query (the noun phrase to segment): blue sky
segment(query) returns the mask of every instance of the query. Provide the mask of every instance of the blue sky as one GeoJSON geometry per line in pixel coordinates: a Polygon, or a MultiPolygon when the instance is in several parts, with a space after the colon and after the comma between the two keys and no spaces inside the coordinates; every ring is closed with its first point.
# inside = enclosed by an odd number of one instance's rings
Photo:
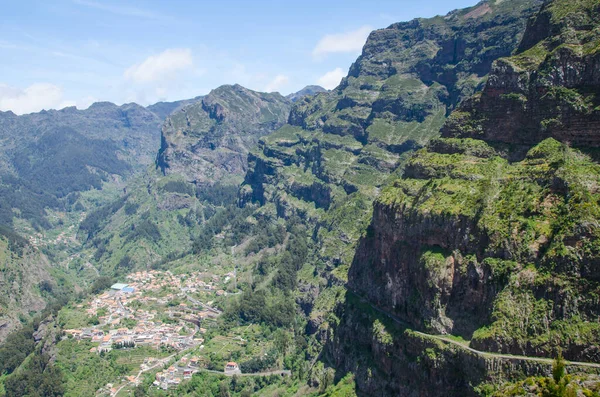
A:
{"type": "Polygon", "coordinates": [[[19,114],[73,105],[84,109],[94,101],[135,102],[145,105],[161,100],[177,100],[205,94],[219,85],[238,83],[255,90],[288,93],[296,91],[309,84],[318,84],[333,88],[359,54],[369,32],[374,29],[386,27],[395,22],[447,13],[453,9],[474,5],[475,0],[318,1],[218,0],[205,1],[69,0],[12,0],[4,2],[0,21],[0,110],[12,110],[19,114]]]}

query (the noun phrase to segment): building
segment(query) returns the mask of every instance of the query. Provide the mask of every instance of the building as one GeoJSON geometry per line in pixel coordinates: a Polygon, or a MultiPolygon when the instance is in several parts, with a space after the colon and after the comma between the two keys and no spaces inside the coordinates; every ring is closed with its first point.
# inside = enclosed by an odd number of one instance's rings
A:
{"type": "Polygon", "coordinates": [[[238,364],[234,362],[228,362],[225,366],[224,372],[227,374],[241,374],[241,370],[239,368],[238,364]]]}
{"type": "Polygon", "coordinates": [[[116,283],[111,286],[111,289],[120,291],[128,287],[128,284],[118,283],[116,283]]]}

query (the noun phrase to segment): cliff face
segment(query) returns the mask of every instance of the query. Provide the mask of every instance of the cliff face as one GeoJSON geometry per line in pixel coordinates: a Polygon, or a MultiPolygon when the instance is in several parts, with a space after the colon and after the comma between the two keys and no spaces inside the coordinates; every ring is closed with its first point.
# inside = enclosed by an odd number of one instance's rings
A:
{"type": "MultiPolygon", "coordinates": [[[[437,136],[447,114],[462,100],[481,88],[493,61],[499,57],[509,55],[517,46],[528,17],[536,10],[541,2],[513,0],[500,2],[482,2],[476,6],[431,19],[419,19],[371,32],[361,55],[336,89],[298,100],[290,112],[289,124],[259,142],[258,148],[249,152],[249,168],[241,193],[242,204],[253,201],[273,204],[280,216],[299,215],[317,225],[315,234],[322,247],[321,254],[330,270],[342,265],[346,270],[354,251],[354,244],[369,220],[372,200],[391,175],[401,167],[408,153],[425,145],[432,138],[437,136]]],[[[345,269],[338,272],[345,279],[345,269]]]]}
{"type": "Polygon", "coordinates": [[[599,356],[596,295],[600,278],[597,219],[598,213],[596,185],[600,179],[600,168],[589,157],[554,140],[546,140],[530,150],[524,160],[511,164],[497,155],[481,157],[474,155],[468,146],[482,143],[451,138],[419,152],[408,164],[404,177],[385,190],[375,204],[372,224],[360,245],[350,271],[349,281],[351,288],[368,297],[370,301],[419,328],[436,333],[454,333],[473,340],[471,344],[505,352],[534,355],[549,355],[559,345],[570,358],[593,360],[599,356]],[[581,330],[576,337],[570,336],[564,327],[581,330]],[[450,155],[441,148],[453,145],[454,153],[450,155]]]}
{"type": "MultiPolygon", "coordinates": [[[[395,323],[349,292],[344,303],[339,305],[335,313],[339,318],[335,329],[329,336],[332,342],[327,345],[326,352],[328,359],[336,369],[335,378],[340,379],[350,372],[354,374],[357,396],[474,396],[489,395],[489,389],[494,390],[496,385],[517,381],[523,377],[538,376],[552,376],[552,363],[501,358],[476,354],[456,344],[445,343],[435,338],[420,334],[395,323]]],[[[585,372],[581,368],[570,366],[566,369],[569,374],[585,372]]],[[[524,395],[516,393],[507,395],[524,395]]]]}
{"type": "Polygon", "coordinates": [[[199,102],[185,107],[171,115],[165,122],[162,129],[161,145],[156,164],[166,174],[182,174],[190,181],[208,183],[227,178],[241,178],[247,168],[247,155],[250,148],[256,145],[258,138],[268,134],[285,123],[289,113],[291,102],[277,93],[269,94],[255,92],[237,85],[220,87],[212,91],[199,102]]]}
{"type": "Polygon", "coordinates": [[[467,101],[458,112],[453,114],[443,131],[444,136],[469,137],[512,144],[532,145],[546,138],[550,137],[576,145],[599,147],[600,143],[597,132],[600,127],[599,93],[600,89],[600,34],[592,28],[600,22],[600,5],[591,1],[576,1],[571,4],[548,2],[536,17],[529,22],[527,33],[515,56],[496,62],[482,94],[467,101]]]}
{"type": "MultiPolygon", "coordinates": [[[[485,351],[535,356],[552,357],[560,350],[567,359],[596,362],[600,359],[600,332],[598,294],[600,290],[599,201],[600,168],[590,147],[595,147],[597,114],[593,104],[598,91],[595,52],[586,48],[597,48],[598,2],[556,0],[546,4],[528,26],[518,52],[495,63],[483,93],[462,103],[445,124],[442,137],[417,152],[407,163],[402,177],[385,188],[375,202],[372,222],[361,240],[349,272],[349,287],[372,304],[398,317],[411,327],[433,334],[452,334],[461,336],[474,348],[485,351]],[[529,56],[532,48],[555,46],[536,63],[517,69],[529,56]],[[557,119],[556,123],[543,122],[550,113],[557,119]],[[572,99],[588,105],[575,106],[572,99]]],[[[380,377],[380,382],[393,382],[393,374],[389,372],[380,377]]],[[[456,364],[447,361],[442,368],[449,370],[456,364]]],[[[369,381],[364,376],[356,382],[367,385],[369,381]]],[[[392,389],[403,395],[401,384],[392,389]]],[[[348,332],[343,324],[336,334],[348,332]]],[[[410,347],[402,347],[403,354],[410,352],[410,347]]],[[[489,377],[489,367],[482,372],[489,377]]]]}
{"type": "Polygon", "coordinates": [[[348,75],[335,90],[298,100],[292,108],[287,125],[259,140],[257,149],[251,151],[248,158],[248,170],[240,192],[241,205],[256,201],[262,205],[261,211],[270,215],[287,218],[297,215],[308,225],[316,248],[314,262],[306,265],[314,271],[300,272],[298,302],[310,320],[306,331],[325,344],[327,331],[332,325],[327,319],[336,302],[333,291],[344,287],[348,279],[348,270],[355,254],[356,244],[371,221],[373,201],[390,179],[401,172],[409,155],[437,136],[449,112],[461,101],[482,87],[493,61],[499,57],[509,55],[517,46],[528,19],[542,3],[535,1],[510,0],[501,2],[483,2],[471,8],[456,11],[444,16],[401,23],[371,33],[358,60],[353,64],[348,75]]]}

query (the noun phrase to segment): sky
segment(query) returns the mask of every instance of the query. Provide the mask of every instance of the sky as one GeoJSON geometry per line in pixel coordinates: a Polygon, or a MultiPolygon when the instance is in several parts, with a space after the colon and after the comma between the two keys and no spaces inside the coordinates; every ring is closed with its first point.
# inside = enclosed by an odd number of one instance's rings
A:
{"type": "Polygon", "coordinates": [[[222,84],[240,84],[253,90],[289,94],[311,84],[334,88],[360,53],[370,31],[418,17],[430,17],[475,4],[477,0],[344,0],[306,0],[300,1],[250,0],[146,0],[4,0],[0,17],[0,110],[20,114],[72,106],[82,109],[97,101],[109,101],[119,104],[135,102],[145,106],[160,101],[171,101],[204,95],[222,84]]]}

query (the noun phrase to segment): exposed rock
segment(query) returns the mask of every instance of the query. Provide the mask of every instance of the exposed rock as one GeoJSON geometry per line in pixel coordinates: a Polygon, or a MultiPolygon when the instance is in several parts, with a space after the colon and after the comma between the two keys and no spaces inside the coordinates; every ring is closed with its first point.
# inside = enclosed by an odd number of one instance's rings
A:
{"type": "Polygon", "coordinates": [[[157,166],[166,174],[183,174],[190,182],[205,183],[213,183],[222,179],[241,178],[247,168],[247,157],[249,149],[257,144],[258,138],[268,134],[285,123],[288,117],[291,102],[277,93],[270,94],[254,92],[238,85],[220,87],[212,91],[199,102],[185,107],[171,115],[165,122],[162,131],[161,146],[157,160],[157,166]]]}
{"type": "MultiPolygon", "coordinates": [[[[417,152],[407,163],[402,177],[385,188],[375,202],[372,223],[361,240],[349,272],[349,287],[374,305],[402,320],[407,326],[433,334],[455,334],[466,338],[472,347],[484,351],[553,358],[559,350],[569,360],[597,362],[600,357],[600,331],[598,297],[600,289],[600,218],[599,199],[600,167],[588,147],[597,145],[597,113],[594,102],[598,91],[596,57],[599,7],[597,1],[549,1],[529,25],[518,53],[495,62],[483,93],[463,102],[444,125],[443,136],[417,152]],[[542,47],[547,51],[537,59],[531,51],[542,47]],[[544,123],[551,115],[558,122],[544,123]]],[[[418,344],[410,333],[383,338],[391,352],[368,342],[364,323],[358,325],[355,313],[346,321],[342,314],[342,325],[336,327],[332,354],[340,359],[336,364],[352,367],[339,351],[362,336],[367,356],[380,371],[376,377],[363,372],[364,366],[358,366],[357,383],[369,394],[408,395],[418,389],[420,394],[473,395],[477,383],[497,382],[498,368],[485,364],[474,365],[468,356],[453,361],[444,352],[427,378],[440,383],[428,384],[420,371],[422,361],[405,358],[428,347],[418,344]]],[[[501,369],[502,376],[547,375],[548,369],[527,366],[501,369]]]]}
{"type": "Polygon", "coordinates": [[[517,47],[528,16],[535,11],[541,2],[516,0],[490,3],[450,13],[446,16],[400,23],[371,33],[361,55],[351,68],[349,74],[335,90],[301,98],[292,108],[287,126],[259,142],[258,148],[249,154],[249,167],[240,201],[277,202],[285,206],[290,213],[297,211],[307,214],[313,204],[316,208],[328,208],[334,203],[349,200],[348,196],[359,191],[371,197],[376,193],[374,189],[385,183],[388,175],[402,165],[404,153],[421,147],[438,134],[446,115],[459,103],[480,88],[495,59],[508,55],[517,47]],[[323,197],[313,194],[316,182],[330,185],[330,189],[322,189],[323,197]]]}
{"type": "Polygon", "coordinates": [[[467,101],[453,115],[443,129],[443,136],[471,137],[493,142],[531,146],[549,137],[577,146],[600,147],[600,112],[597,107],[600,102],[600,54],[598,45],[600,37],[597,31],[591,28],[600,22],[600,4],[582,4],[577,8],[565,10],[566,6],[557,2],[548,2],[536,17],[530,21],[525,37],[514,56],[497,61],[494,65],[482,94],[467,101]]]}
{"type": "MultiPolygon", "coordinates": [[[[362,303],[354,295],[349,295],[345,304],[341,304],[336,312],[340,322],[330,336],[333,342],[327,345],[326,353],[328,360],[336,370],[336,381],[342,378],[349,372],[353,372],[356,385],[356,391],[359,396],[478,396],[482,394],[474,388],[484,384],[499,384],[511,381],[516,381],[528,376],[551,376],[552,364],[512,359],[481,356],[455,345],[445,343],[417,334],[409,329],[404,329],[362,303]]],[[[586,371],[579,367],[567,367],[567,373],[580,373],[586,371]]]]}

